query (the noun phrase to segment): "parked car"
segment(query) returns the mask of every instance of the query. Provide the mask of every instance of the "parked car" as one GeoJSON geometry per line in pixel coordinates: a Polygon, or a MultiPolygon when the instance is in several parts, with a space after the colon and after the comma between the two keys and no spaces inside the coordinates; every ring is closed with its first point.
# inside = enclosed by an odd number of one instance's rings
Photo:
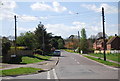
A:
{"type": "Polygon", "coordinates": [[[59,50],[55,50],[53,54],[55,56],[61,56],[61,51],[59,50]]]}

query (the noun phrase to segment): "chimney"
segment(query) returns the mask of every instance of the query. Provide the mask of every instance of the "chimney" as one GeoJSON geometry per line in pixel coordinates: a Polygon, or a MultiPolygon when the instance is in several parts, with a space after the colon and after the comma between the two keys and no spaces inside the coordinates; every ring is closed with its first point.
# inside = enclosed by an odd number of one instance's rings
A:
{"type": "Polygon", "coordinates": [[[117,34],[114,35],[117,36],[117,34]]]}

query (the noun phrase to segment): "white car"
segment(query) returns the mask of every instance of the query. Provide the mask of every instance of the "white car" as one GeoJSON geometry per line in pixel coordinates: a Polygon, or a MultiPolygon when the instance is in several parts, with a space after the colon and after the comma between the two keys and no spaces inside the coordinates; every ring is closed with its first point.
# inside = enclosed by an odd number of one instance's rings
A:
{"type": "Polygon", "coordinates": [[[55,56],[61,56],[61,51],[59,50],[55,50],[53,54],[55,56]]]}

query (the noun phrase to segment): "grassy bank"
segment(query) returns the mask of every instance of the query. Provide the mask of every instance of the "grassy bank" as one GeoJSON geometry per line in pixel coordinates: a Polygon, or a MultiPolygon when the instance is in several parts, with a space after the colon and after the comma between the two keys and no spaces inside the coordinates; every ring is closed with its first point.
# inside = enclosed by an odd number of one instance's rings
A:
{"type": "Polygon", "coordinates": [[[50,56],[45,56],[36,54],[34,55],[28,55],[30,56],[26,55],[28,56],[17,57],[10,60],[9,63],[14,64],[27,64],[40,62],[48,60],[52,57],[50,56]]]}
{"type": "Polygon", "coordinates": [[[74,50],[67,49],[63,49],[68,52],[75,53],[74,50]]]}
{"type": "Polygon", "coordinates": [[[29,67],[19,67],[21,68],[17,68],[6,70],[4,70],[0,71],[0,76],[2,73],[2,76],[6,76],[19,75],[29,74],[34,73],[39,73],[37,72],[43,69],[29,67]]]}
{"type": "MultiPolygon", "coordinates": [[[[120,62],[119,57],[120,59],[120,54],[106,54],[106,58],[110,60],[117,61],[115,62],[120,62]]],[[[88,54],[90,55],[102,58],[104,58],[104,55],[102,54],[88,54]]]]}
{"type": "Polygon", "coordinates": [[[83,56],[96,61],[104,64],[107,65],[115,67],[120,67],[120,64],[113,63],[108,61],[104,61],[104,60],[92,57],[88,56],[84,56],[86,55],[83,56]]]}
{"type": "Polygon", "coordinates": [[[22,62],[20,63],[24,63],[27,64],[40,62],[47,60],[51,59],[50,58],[50,56],[44,56],[36,54],[37,55],[31,56],[23,56],[22,58],[22,62]]]}

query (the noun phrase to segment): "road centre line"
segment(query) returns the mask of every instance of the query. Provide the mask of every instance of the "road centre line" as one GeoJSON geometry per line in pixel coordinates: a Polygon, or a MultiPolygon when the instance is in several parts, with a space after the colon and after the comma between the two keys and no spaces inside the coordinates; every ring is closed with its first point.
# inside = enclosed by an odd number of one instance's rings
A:
{"type": "Polygon", "coordinates": [[[50,79],[50,71],[48,71],[47,74],[47,79],[50,79]]]}
{"type": "Polygon", "coordinates": [[[53,71],[54,79],[58,79],[58,78],[56,74],[55,69],[53,69],[53,71]]]}
{"type": "Polygon", "coordinates": [[[76,63],[81,64],[79,62],[76,63]]]}

